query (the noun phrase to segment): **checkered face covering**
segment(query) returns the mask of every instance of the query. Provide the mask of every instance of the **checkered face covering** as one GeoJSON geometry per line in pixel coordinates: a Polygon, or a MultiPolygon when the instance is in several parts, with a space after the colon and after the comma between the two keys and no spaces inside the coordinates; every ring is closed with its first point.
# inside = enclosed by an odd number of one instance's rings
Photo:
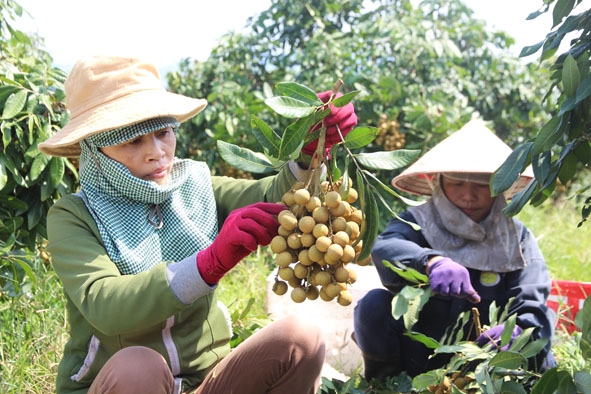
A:
{"type": "Polygon", "coordinates": [[[136,125],[95,135],[81,143],[80,169],[81,195],[96,222],[108,255],[117,266],[122,274],[133,274],[148,270],[163,261],[178,261],[210,245],[217,233],[217,214],[209,170],[205,164],[189,160],[175,159],[167,184],[162,185],[133,176],[125,166],[109,158],[99,150],[99,146],[111,146],[166,127],[172,127],[169,120],[152,120],[136,125]]]}

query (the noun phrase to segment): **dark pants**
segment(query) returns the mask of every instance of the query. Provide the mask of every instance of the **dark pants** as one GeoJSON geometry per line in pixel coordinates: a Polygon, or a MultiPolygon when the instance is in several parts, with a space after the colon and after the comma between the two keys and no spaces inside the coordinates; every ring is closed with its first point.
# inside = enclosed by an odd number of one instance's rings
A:
{"type": "Polygon", "coordinates": [[[357,304],[354,311],[354,327],[355,339],[364,356],[376,360],[382,360],[393,364],[396,370],[395,375],[405,370],[409,376],[413,377],[427,371],[440,368],[449,360],[449,355],[442,355],[429,359],[433,351],[421,343],[403,335],[405,331],[403,319],[395,320],[392,315],[392,304],[393,294],[385,289],[374,289],[367,293],[357,304]]]}

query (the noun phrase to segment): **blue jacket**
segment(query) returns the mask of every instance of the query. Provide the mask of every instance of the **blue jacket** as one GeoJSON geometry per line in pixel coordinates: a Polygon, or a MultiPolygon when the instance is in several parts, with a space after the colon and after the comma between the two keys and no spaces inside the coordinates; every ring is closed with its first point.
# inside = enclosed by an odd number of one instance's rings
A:
{"type": "MultiPolygon", "coordinates": [[[[475,307],[479,310],[481,324],[490,326],[489,307],[493,301],[499,306],[504,307],[510,298],[515,298],[511,303],[507,316],[517,314],[517,324],[523,328],[536,327],[531,339],[545,338],[552,339],[554,332],[555,312],[546,305],[551,286],[551,281],[544,258],[533,234],[524,225],[520,240],[521,249],[526,262],[525,268],[511,272],[497,273],[498,282],[494,284],[484,280],[488,274],[482,277],[483,271],[468,268],[472,285],[482,298],[480,304],[473,304],[465,299],[448,296],[434,295],[423,308],[418,321],[413,329],[437,340],[441,339],[447,327],[454,325],[459,315],[475,307]]],[[[421,231],[415,231],[402,220],[392,219],[384,230],[378,237],[373,247],[372,258],[384,286],[394,293],[398,292],[408,283],[384,264],[383,259],[390,262],[397,261],[423,273],[430,257],[438,255],[446,256],[445,251],[433,250],[425,239],[421,231]]],[[[399,216],[406,221],[416,222],[412,214],[407,211],[399,216]]],[[[540,358],[545,357],[551,346],[550,340],[540,358]]],[[[473,334],[467,340],[475,339],[473,334]]]]}

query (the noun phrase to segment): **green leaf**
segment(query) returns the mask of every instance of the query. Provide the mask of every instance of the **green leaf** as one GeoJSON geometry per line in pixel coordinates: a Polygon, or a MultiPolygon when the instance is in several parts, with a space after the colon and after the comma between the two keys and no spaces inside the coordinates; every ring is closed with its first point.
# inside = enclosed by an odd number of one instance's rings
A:
{"type": "Polygon", "coordinates": [[[537,155],[543,152],[551,149],[558,140],[562,137],[562,133],[559,132],[561,123],[563,118],[559,116],[555,116],[548,121],[540,130],[536,137],[533,145],[531,155],[537,155]]]}
{"type": "Polygon", "coordinates": [[[427,275],[423,274],[418,271],[407,266],[397,261],[395,261],[392,263],[386,260],[382,260],[382,263],[384,266],[389,268],[402,278],[407,281],[411,283],[418,284],[427,284],[429,281],[427,275]]]}
{"type": "Polygon", "coordinates": [[[576,96],[577,91],[580,81],[580,74],[578,66],[576,61],[573,56],[569,54],[566,58],[563,64],[562,75],[562,80],[563,86],[565,93],[568,97],[572,97],[576,96]]]}
{"type": "Polygon", "coordinates": [[[277,96],[266,99],[265,102],[270,108],[278,114],[285,117],[290,118],[298,118],[307,116],[311,114],[316,110],[317,106],[312,106],[308,103],[301,100],[296,99],[289,97],[281,96],[277,96]]]}
{"type": "Polygon", "coordinates": [[[277,159],[282,160],[287,160],[291,155],[295,156],[299,155],[299,150],[303,147],[303,142],[308,131],[312,126],[315,118],[311,116],[307,116],[299,119],[287,127],[282,136],[277,159]]]}
{"type": "Polygon", "coordinates": [[[29,178],[33,181],[37,180],[37,179],[46,167],[50,160],[51,160],[51,156],[39,153],[35,158],[31,166],[29,174],[29,178]]]}
{"type": "Polygon", "coordinates": [[[317,107],[322,105],[323,103],[318,97],[316,93],[311,89],[301,84],[293,82],[279,82],[276,86],[277,91],[283,95],[291,98],[299,100],[306,103],[317,107]]]}
{"type": "Polygon", "coordinates": [[[522,367],[526,365],[527,361],[522,355],[516,352],[506,351],[501,351],[491,358],[489,362],[489,366],[494,367],[498,367],[508,369],[516,369],[522,367]]]}
{"type": "Polygon", "coordinates": [[[527,394],[527,392],[522,384],[514,380],[506,380],[501,384],[501,388],[500,392],[504,394],[527,394]]]}
{"type": "Polygon", "coordinates": [[[576,371],[573,376],[575,385],[577,387],[578,393],[587,394],[591,394],[591,374],[587,371],[576,371]]]}
{"type": "MultiPolygon", "coordinates": [[[[397,192],[380,181],[375,175],[368,171],[363,170],[363,174],[371,179],[373,183],[372,182],[373,187],[378,186],[383,190],[394,197],[399,199],[407,205],[412,206],[416,206],[421,205],[425,202],[421,201],[415,201],[398,194],[397,192]]],[[[403,221],[411,226],[415,231],[419,231],[420,227],[416,223],[412,223],[401,218],[397,217],[399,220],[403,221]]],[[[384,204],[388,209],[388,210],[392,212],[388,206],[384,204]]],[[[379,196],[379,192],[377,195],[379,196]]]]}
{"type": "Polygon", "coordinates": [[[559,180],[564,184],[566,184],[573,179],[577,172],[578,166],[578,161],[576,156],[573,151],[573,153],[566,156],[562,161],[558,175],[559,180]]]}
{"type": "Polygon", "coordinates": [[[591,96],[591,75],[587,75],[580,83],[578,87],[577,86],[576,99],[576,103],[579,103],[588,97],[591,96]]]}
{"type": "Polygon", "coordinates": [[[27,90],[19,90],[19,91],[10,95],[6,101],[5,104],[2,116],[3,119],[10,119],[16,116],[24,107],[26,102],[27,96],[27,90]]]}
{"type": "Polygon", "coordinates": [[[361,239],[363,242],[362,249],[358,257],[358,260],[363,260],[369,256],[373,245],[377,237],[379,225],[379,213],[375,199],[370,190],[369,185],[365,184],[361,175],[358,171],[356,175],[359,195],[360,208],[364,215],[364,219],[361,226],[361,239]]]}
{"type": "Polygon", "coordinates": [[[252,114],[251,119],[251,125],[253,133],[258,142],[261,146],[267,155],[275,157],[279,156],[279,151],[281,143],[281,137],[275,133],[271,127],[261,119],[252,114]]]}
{"type": "Polygon", "coordinates": [[[239,147],[233,144],[232,144],[219,140],[217,142],[217,146],[221,156],[226,162],[235,167],[242,170],[254,173],[259,173],[261,174],[270,172],[275,170],[275,168],[271,162],[262,154],[252,151],[248,149],[239,147]]]}
{"type": "Polygon", "coordinates": [[[421,150],[414,150],[398,149],[400,150],[388,151],[383,151],[368,153],[363,153],[355,154],[354,156],[359,163],[363,166],[375,170],[397,170],[405,167],[412,163],[420,154],[421,150]]]}
{"type": "Polygon", "coordinates": [[[526,57],[532,55],[538,51],[542,46],[544,44],[544,40],[543,40],[538,43],[534,45],[528,46],[523,47],[519,55],[519,57],[526,57]]]}
{"type": "Polygon", "coordinates": [[[332,104],[336,107],[342,107],[346,105],[351,102],[356,95],[360,93],[360,91],[354,91],[342,95],[342,96],[335,98],[332,102],[332,104]]]}
{"type": "Polygon", "coordinates": [[[553,22],[552,29],[557,26],[561,23],[564,17],[568,16],[571,12],[575,4],[575,0],[558,0],[555,5],[553,11],[553,22]]]}
{"type": "Polygon", "coordinates": [[[59,157],[53,157],[50,162],[49,173],[49,183],[52,188],[56,188],[62,180],[64,175],[65,171],[64,159],[59,157]]]}
{"type": "Polygon", "coordinates": [[[376,138],[379,133],[379,129],[374,127],[366,126],[360,126],[362,127],[357,127],[350,131],[345,137],[345,147],[349,149],[357,149],[365,146],[371,143],[376,138]]]}
{"type": "Polygon", "coordinates": [[[511,216],[518,214],[523,207],[529,200],[533,194],[538,184],[537,180],[533,179],[528,185],[528,186],[514,196],[508,204],[503,210],[506,215],[511,216]]]}
{"type": "Polygon", "coordinates": [[[8,180],[8,176],[7,171],[3,163],[0,162],[0,192],[6,185],[8,180]]]}
{"type": "Polygon", "coordinates": [[[499,195],[509,189],[518,178],[525,167],[532,145],[530,141],[517,147],[509,156],[497,171],[493,175],[491,182],[491,191],[493,196],[499,195]]]}
{"type": "Polygon", "coordinates": [[[405,332],[404,335],[409,337],[413,339],[411,340],[417,341],[421,343],[430,349],[437,349],[440,345],[436,340],[421,333],[415,332],[405,332]]]}

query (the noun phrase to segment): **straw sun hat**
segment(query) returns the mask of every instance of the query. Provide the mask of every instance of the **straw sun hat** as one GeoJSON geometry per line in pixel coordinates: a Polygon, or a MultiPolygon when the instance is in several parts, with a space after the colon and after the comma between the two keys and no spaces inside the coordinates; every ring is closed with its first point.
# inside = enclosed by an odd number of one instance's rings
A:
{"type": "Polygon", "coordinates": [[[73,67],[65,83],[66,104],[70,113],[70,120],[61,130],[39,145],[40,151],[49,155],[67,157],[75,157],[80,155],[79,142],[92,135],[102,132],[131,125],[148,119],[160,117],[173,117],[181,122],[191,118],[203,110],[207,104],[207,100],[187,97],[169,92],[164,89],[157,70],[153,65],[134,58],[103,56],[94,56],[77,62],[73,67]]]}
{"type": "MultiPolygon", "coordinates": [[[[419,195],[431,195],[434,181],[438,174],[447,174],[467,180],[471,177],[477,182],[486,179],[500,167],[512,152],[511,148],[486,127],[483,121],[479,119],[473,119],[460,129],[443,140],[420,158],[413,164],[392,180],[392,185],[400,190],[419,195]]],[[[533,172],[529,166],[508,190],[504,193],[506,198],[510,198],[527,186],[529,182],[533,177],[533,172]]]]}

